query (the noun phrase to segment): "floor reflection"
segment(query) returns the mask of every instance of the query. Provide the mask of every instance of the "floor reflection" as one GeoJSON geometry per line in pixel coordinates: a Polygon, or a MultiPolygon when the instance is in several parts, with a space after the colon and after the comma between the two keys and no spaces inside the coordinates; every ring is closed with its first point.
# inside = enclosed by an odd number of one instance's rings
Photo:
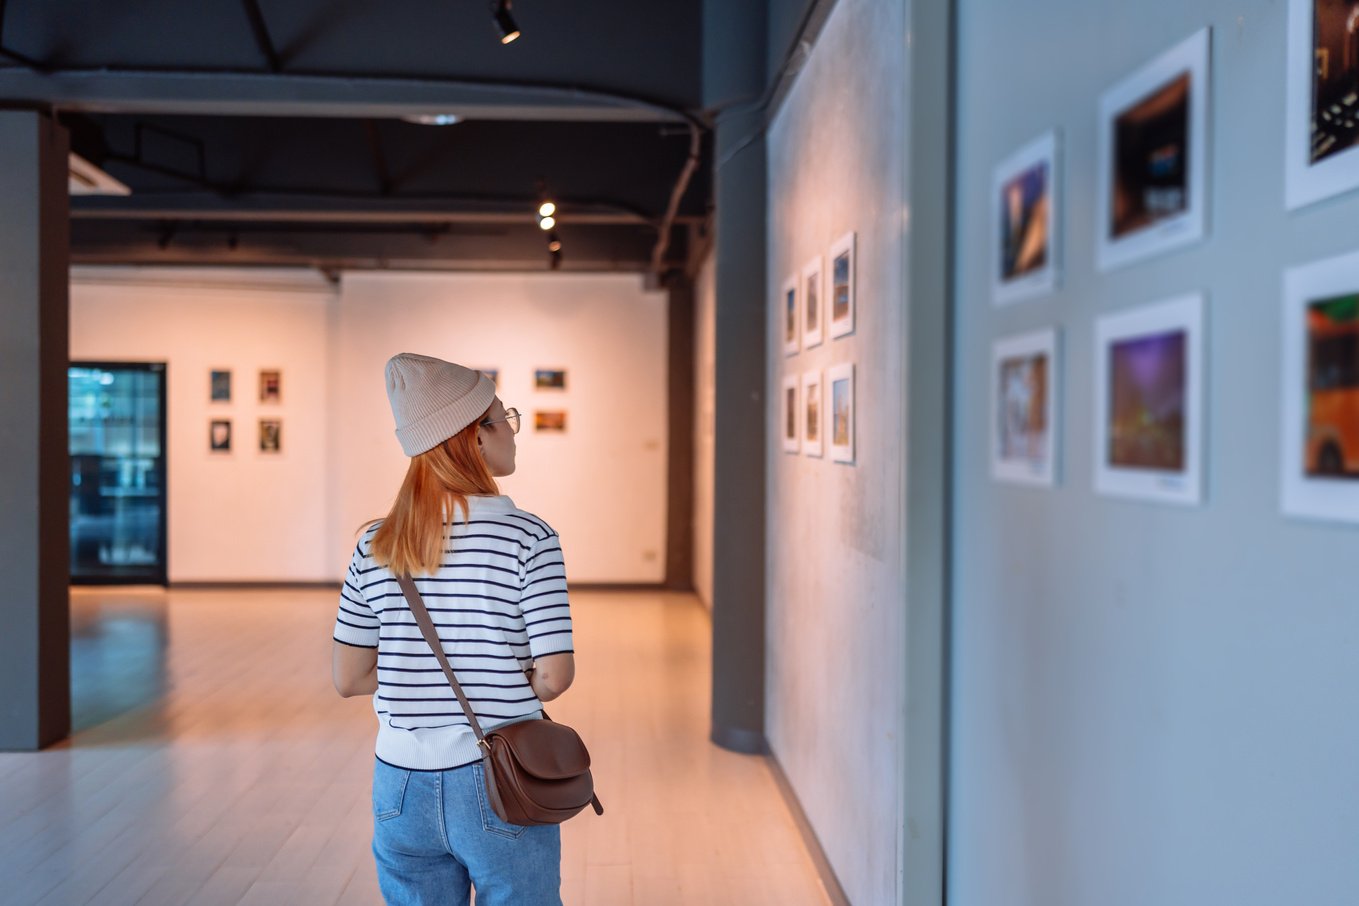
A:
{"type": "Polygon", "coordinates": [[[71,684],[73,733],[93,728],[118,716],[158,702],[167,690],[166,651],[168,643],[167,595],[162,587],[134,587],[112,588],[80,587],[71,589],[71,684]]]}

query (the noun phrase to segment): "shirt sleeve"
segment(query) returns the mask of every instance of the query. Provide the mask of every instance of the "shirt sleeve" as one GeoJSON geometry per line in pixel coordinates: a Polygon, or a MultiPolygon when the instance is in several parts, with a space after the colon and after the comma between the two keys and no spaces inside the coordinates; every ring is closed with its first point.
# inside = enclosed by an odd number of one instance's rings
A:
{"type": "Polygon", "coordinates": [[[333,636],[334,640],[355,647],[378,648],[380,621],[368,603],[362,590],[361,571],[366,560],[362,552],[362,542],[356,546],[341,590],[333,636]]]}
{"type": "Polygon", "coordinates": [[[559,537],[554,533],[534,543],[525,562],[520,604],[529,640],[531,656],[535,658],[562,653],[573,653],[572,628],[563,555],[559,537]]]}

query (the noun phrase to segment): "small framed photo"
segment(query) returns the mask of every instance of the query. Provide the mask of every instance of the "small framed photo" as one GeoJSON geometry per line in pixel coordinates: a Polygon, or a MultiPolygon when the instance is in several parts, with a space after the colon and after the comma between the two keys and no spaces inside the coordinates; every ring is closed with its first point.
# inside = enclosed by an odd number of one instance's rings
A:
{"type": "Polygon", "coordinates": [[[500,372],[498,368],[484,368],[478,370],[493,382],[492,383],[499,387],[499,374],[500,372]]]}
{"type": "Polygon", "coordinates": [[[1105,271],[1197,242],[1206,235],[1210,29],[1202,29],[1105,92],[1099,102],[1097,149],[1097,255],[1099,268],[1105,271]]]}
{"type": "Polygon", "coordinates": [[[259,402],[264,403],[277,404],[281,402],[281,372],[277,370],[260,370],[259,375],[259,402]]]}
{"type": "Polygon", "coordinates": [[[781,310],[781,320],[783,324],[784,354],[788,356],[797,354],[801,347],[801,332],[799,328],[798,289],[798,278],[795,276],[788,279],[783,286],[780,298],[781,310]]]}
{"type": "Polygon", "coordinates": [[[210,370],[210,401],[227,403],[231,402],[231,370],[210,370]]]}
{"type": "Polygon", "coordinates": [[[553,433],[567,433],[567,412],[563,410],[537,410],[534,414],[534,427],[536,432],[553,433]]]}
{"type": "Polygon", "coordinates": [[[836,462],[855,463],[855,437],[856,425],[854,364],[842,364],[827,370],[826,377],[830,407],[830,430],[829,443],[831,459],[836,462]]]}
{"type": "Polygon", "coordinates": [[[801,413],[799,405],[800,382],[796,375],[790,375],[784,378],[782,386],[782,399],[783,451],[787,453],[799,453],[801,446],[800,442],[801,432],[801,413]]]}
{"type": "Polygon", "coordinates": [[[1201,503],[1204,348],[1203,340],[1204,306],[1202,295],[1193,294],[1098,319],[1096,326],[1095,490],[1108,495],[1187,505],[1201,503]]]}
{"type": "Polygon", "coordinates": [[[1359,524],[1359,253],[1352,253],[1288,270],[1284,275],[1282,382],[1282,509],[1285,515],[1359,524]]]}
{"type": "Polygon", "coordinates": [[[281,419],[260,419],[259,424],[259,452],[275,454],[281,453],[281,419]]]}
{"type": "Polygon", "coordinates": [[[803,453],[810,457],[819,458],[823,455],[823,432],[822,375],[819,370],[804,374],[801,380],[802,410],[801,429],[802,433],[801,444],[803,453]]]}
{"type": "Polygon", "coordinates": [[[856,236],[854,232],[848,232],[832,245],[829,253],[831,281],[830,298],[830,334],[833,339],[852,334],[855,330],[856,304],[855,265],[855,248],[856,236]]]}
{"type": "Polygon", "coordinates": [[[541,390],[565,390],[567,385],[567,372],[562,369],[535,369],[534,389],[541,390]]]}
{"type": "Polygon", "coordinates": [[[1359,187],[1359,47],[1355,41],[1359,26],[1359,4],[1352,0],[1288,0],[1285,148],[1285,204],[1290,211],[1359,187]]]}
{"type": "Polygon", "coordinates": [[[1060,373],[1058,334],[1053,328],[998,340],[993,345],[992,398],[992,475],[995,480],[1050,487],[1056,484],[1056,455],[1059,432],[1057,389],[1060,373]]]}
{"type": "Polygon", "coordinates": [[[801,273],[802,303],[802,331],[801,344],[803,349],[809,349],[821,344],[823,337],[823,324],[824,316],[822,310],[823,284],[823,269],[821,257],[819,255],[805,265],[801,273]]]}
{"type": "Polygon", "coordinates": [[[1059,146],[1057,132],[1050,131],[1016,151],[996,166],[993,176],[992,197],[992,231],[995,241],[992,259],[992,298],[995,305],[1005,305],[1049,293],[1056,288],[1058,275],[1060,191],[1059,180],[1059,146]]]}
{"type": "Polygon", "coordinates": [[[210,452],[217,453],[229,453],[232,449],[232,424],[230,420],[211,420],[210,425],[210,452]]]}

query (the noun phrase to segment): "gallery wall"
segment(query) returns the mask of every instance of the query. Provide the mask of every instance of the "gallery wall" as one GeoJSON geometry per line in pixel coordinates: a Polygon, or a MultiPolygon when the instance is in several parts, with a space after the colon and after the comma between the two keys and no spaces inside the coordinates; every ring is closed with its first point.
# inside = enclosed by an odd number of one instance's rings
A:
{"type": "MultiPolygon", "coordinates": [[[[1359,729],[1348,696],[1359,684],[1359,608],[1349,570],[1359,536],[1354,525],[1286,517],[1281,512],[1284,385],[1304,399],[1297,378],[1282,374],[1283,273],[1288,268],[1359,249],[1359,192],[1289,212],[1284,207],[1287,2],[1254,0],[1225,3],[958,0],[954,574],[949,900],[959,906],[1138,906],[1149,903],[1345,903],[1359,899],[1359,773],[1359,729]],[[1099,170],[1097,111],[1101,94],[1204,26],[1211,26],[1206,142],[1189,146],[1205,162],[1205,237],[1106,271],[1097,266],[1099,170]],[[1115,448],[1096,445],[1097,320],[1185,294],[1203,295],[1200,503],[1175,503],[1096,492],[1096,473],[1115,448]],[[1055,288],[1011,305],[993,305],[993,256],[1001,232],[993,203],[993,168],[1017,149],[1052,128],[1061,136],[1058,252],[1062,266],[1055,288]],[[1017,335],[1055,328],[1064,360],[1056,370],[1055,467],[1052,486],[993,479],[993,342],[1017,335]]],[[[1160,140],[1153,156],[1173,173],[1176,141],[1160,140]]],[[[1183,479],[1160,474],[1161,489],[1184,490],[1183,479]]],[[[1304,82],[1314,66],[1309,47],[1299,63],[1304,82]]]]}
{"type": "MultiPolygon", "coordinates": [[[[902,559],[904,454],[900,439],[904,431],[903,183],[905,2],[839,0],[769,131],[768,363],[767,628],[766,731],[772,753],[784,771],[845,893],[853,903],[895,903],[897,895],[900,714],[904,689],[902,662],[904,568],[902,559]],[[831,247],[849,232],[856,234],[854,331],[836,338],[823,306],[822,341],[793,355],[785,354],[782,285],[818,255],[826,272],[821,302],[829,304],[831,247]],[[830,447],[832,418],[821,412],[822,455],[784,452],[782,394],[784,379],[820,375],[845,364],[855,366],[854,462],[836,462],[830,447]]],[[[830,382],[823,381],[824,410],[829,403],[830,382]]]]}
{"type": "Polygon", "coordinates": [[[693,578],[693,586],[701,601],[711,610],[713,594],[714,496],[716,375],[716,306],[715,263],[711,254],[701,268],[695,281],[694,306],[694,423],[693,578]]]}
{"type": "Polygon", "coordinates": [[[336,581],[348,560],[360,521],[386,513],[408,463],[396,441],[382,372],[386,359],[401,350],[425,353],[500,371],[501,397],[526,415],[518,443],[518,473],[503,482],[503,491],[553,524],[562,535],[573,582],[659,582],[663,575],[665,516],[665,294],[644,291],[638,276],[346,273],[337,288],[310,271],[205,270],[76,268],[72,288],[72,358],[167,362],[169,581],[336,581]],[[282,450],[276,455],[258,451],[257,422],[262,416],[282,420],[282,450]],[[233,420],[233,451],[227,454],[209,451],[209,423],[221,417],[233,420]],[[223,367],[233,371],[233,402],[211,403],[209,372],[223,367]],[[258,370],[281,370],[282,392],[279,404],[258,402],[258,370]],[[533,418],[536,411],[566,411],[566,433],[535,432],[533,418]],[[565,390],[534,390],[534,371],[541,368],[566,370],[565,390]]]}

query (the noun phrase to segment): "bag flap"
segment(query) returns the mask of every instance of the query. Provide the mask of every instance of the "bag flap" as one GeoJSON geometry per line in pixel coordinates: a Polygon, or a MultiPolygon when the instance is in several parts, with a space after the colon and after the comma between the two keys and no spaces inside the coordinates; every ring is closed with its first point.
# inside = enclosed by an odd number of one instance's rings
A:
{"type": "Polygon", "coordinates": [[[503,745],[526,774],[544,780],[562,780],[578,776],[589,770],[590,758],[587,749],[578,734],[568,726],[548,720],[532,719],[500,727],[487,734],[492,746],[503,745]]]}

